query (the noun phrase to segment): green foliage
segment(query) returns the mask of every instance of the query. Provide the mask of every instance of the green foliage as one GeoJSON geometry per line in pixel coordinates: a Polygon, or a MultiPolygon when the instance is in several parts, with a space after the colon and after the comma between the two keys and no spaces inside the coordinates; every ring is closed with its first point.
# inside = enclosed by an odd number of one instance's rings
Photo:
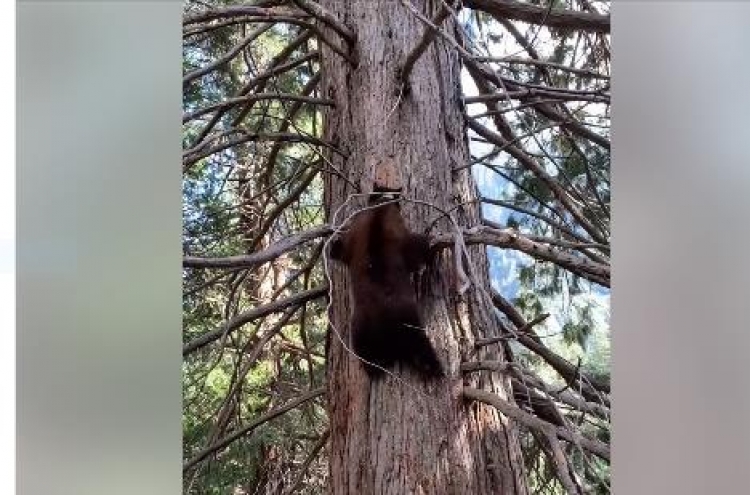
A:
{"type": "MultiPolygon", "coordinates": [[[[324,381],[323,360],[326,327],[320,303],[310,302],[304,312],[298,311],[259,352],[254,349],[261,336],[272,330],[277,318],[272,316],[241,327],[217,345],[211,345],[186,357],[183,367],[183,448],[186,461],[213,443],[324,381]],[[255,361],[246,367],[252,353],[255,361]]],[[[254,249],[250,241],[266,217],[297,188],[317,157],[305,144],[280,145],[276,160],[264,167],[263,161],[274,143],[250,142],[200,160],[187,169],[183,177],[183,251],[188,255],[218,257],[242,254],[254,249]]],[[[255,487],[274,482],[276,470],[288,470],[291,463],[299,464],[326,426],[325,409],[313,401],[260,426],[212,456],[185,475],[185,493],[216,494],[232,493],[237,487],[255,487]]],[[[273,276],[269,274],[269,265],[250,270],[183,270],[183,339],[185,343],[220,328],[227,319],[263,304],[273,276]]],[[[222,67],[187,84],[182,97],[186,113],[237,96],[248,81],[263,71],[299,31],[297,27],[276,25],[262,34],[240,55],[222,67]]],[[[210,132],[217,134],[234,128],[264,133],[276,132],[285,120],[292,105],[289,101],[262,100],[249,109],[238,106],[224,112],[210,132]]],[[[276,239],[322,223],[322,181],[317,177],[271,225],[265,236],[276,239]]],[[[210,64],[233,48],[247,33],[239,24],[215,29],[206,35],[187,38],[183,52],[183,69],[186,74],[210,64]]],[[[301,271],[319,252],[313,244],[289,254],[289,267],[273,269],[288,283],[283,294],[291,294],[320,284],[323,278],[318,264],[303,277],[301,271]]],[[[312,74],[313,64],[307,64],[265,82],[262,92],[299,94],[312,74]]],[[[295,116],[287,132],[319,133],[320,119],[316,109],[305,104],[295,116]]],[[[210,120],[211,115],[184,125],[183,147],[192,148],[210,120]]],[[[310,471],[320,475],[319,464],[312,465],[310,471]]]]}

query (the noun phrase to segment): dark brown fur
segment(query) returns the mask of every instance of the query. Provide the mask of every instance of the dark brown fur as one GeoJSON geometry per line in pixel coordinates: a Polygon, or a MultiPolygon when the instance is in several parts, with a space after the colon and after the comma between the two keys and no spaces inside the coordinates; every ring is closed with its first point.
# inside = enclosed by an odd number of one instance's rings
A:
{"type": "MultiPolygon", "coordinates": [[[[443,377],[442,367],[421,323],[412,276],[429,258],[429,242],[427,236],[414,234],[407,229],[397,203],[386,203],[359,213],[353,220],[346,233],[332,242],[331,257],[345,263],[349,270],[354,309],[351,325],[353,350],[364,359],[387,369],[398,362],[410,365],[425,377],[443,377]]],[[[368,374],[373,378],[382,375],[382,370],[363,363],[368,374]]]]}

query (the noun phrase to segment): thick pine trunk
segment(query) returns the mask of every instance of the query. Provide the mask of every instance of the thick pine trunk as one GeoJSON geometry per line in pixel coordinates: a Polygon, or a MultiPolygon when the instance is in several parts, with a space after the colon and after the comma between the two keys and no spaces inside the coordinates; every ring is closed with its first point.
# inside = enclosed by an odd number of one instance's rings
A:
{"type": "MultiPolygon", "coordinates": [[[[457,365],[471,355],[474,339],[496,335],[497,329],[476,286],[489,287],[486,257],[481,247],[469,248],[475,278],[473,286],[460,297],[451,253],[443,252],[420,281],[419,299],[424,324],[450,377],[428,386],[408,370],[395,369],[402,382],[389,378],[371,384],[357,359],[345,351],[334,331],[329,332],[327,370],[330,423],[330,493],[344,495],[526,494],[521,455],[514,426],[490,407],[461,400],[462,385],[480,386],[508,398],[509,385],[499,376],[463,379],[457,365]]],[[[460,62],[454,48],[438,38],[419,59],[410,74],[408,91],[399,98],[398,67],[426,29],[398,0],[320,0],[321,4],[357,33],[358,67],[352,66],[326,46],[322,47],[322,97],[332,98],[337,106],[326,114],[325,138],[349,155],[347,159],[332,153],[331,164],[351,181],[369,191],[373,164],[392,157],[400,169],[405,198],[428,202],[451,212],[462,226],[476,225],[479,217],[475,186],[466,168],[452,172],[469,161],[461,101],[460,62]]],[[[331,262],[332,296],[331,323],[348,342],[350,305],[345,268],[331,262]]],[[[330,216],[355,190],[330,169],[326,174],[326,198],[330,216]]],[[[422,231],[440,214],[435,208],[404,202],[402,209],[411,230],[422,231]]],[[[412,3],[431,18],[440,2],[420,0],[412,3]]],[[[450,223],[443,218],[432,231],[432,235],[451,231],[450,223]]],[[[364,203],[359,198],[342,211],[339,220],[364,203]]],[[[333,31],[327,28],[328,38],[337,39],[333,31]]]]}

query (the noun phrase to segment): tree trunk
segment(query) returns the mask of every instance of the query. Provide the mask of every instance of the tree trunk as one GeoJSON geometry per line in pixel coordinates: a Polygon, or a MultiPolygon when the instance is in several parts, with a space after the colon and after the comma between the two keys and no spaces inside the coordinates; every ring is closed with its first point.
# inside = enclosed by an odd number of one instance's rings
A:
{"type": "MultiPolygon", "coordinates": [[[[527,494],[522,459],[514,425],[490,407],[460,399],[462,385],[480,386],[512,401],[509,383],[499,375],[483,374],[464,379],[458,369],[460,362],[474,356],[473,341],[498,335],[497,325],[489,307],[487,261],[483,246],[469,247],[472,286],[461,296],[452,253],[444,250],[432,263],[418,285],[423,322],[449,377],[428,385],[406,368],[394,369],[401,381],[389,377],[371,384],[357,359],[344,350],[335,332],[348,342],[350,305],[345,268],[333,262],[329,263],[332,286],[332,303],[327,351],[327,378],[330,424],[330,485],[332,494],[426,494],[527,494]]],[[[352,183],[369,192],[373,163],[391,157],[400,169],[404,196],[448,210],[461,226],[477,225],[480,216],[475,185],[467,168],[452,172],[468,162],[468,145],[462,111],[459,58],[454,49],[438,36],[413,66],[406,91],[399,96],[398,68],[425,32],[425,26],[397,0],[320,0],[320,4],[357,34],[356,68],[326,46],[322,46],[322,97],[334,99],[336,107],[326,112],[325,138],[349,157],[331,153],[330,164],[349,180],[343,180],[335,170],[326,170],[326,200],[329,218],[354,191],[352,183]]],[[[406,201],[401,205],[408,225],[415,231],[424,231],[441,212],[433,207],[406,201]]],[[[429,18],[433,18],[441,2],[421,0],[412,3],[429,18]]],[[[443,217],[431,231],[431,235],[454,232],[450,222],[443,217]]],[[[338,217],[339,221],[364,204],[364,198],[350,201],[338,217]]],[[[480,351],[479,357],[502,359],[495,351],[480,351]]],[[[324,29],[329,39],[339,41],[333,29],[324,29]]],[[[453,22],[450,18],[442,24],[452,33],[453,22]]]]}

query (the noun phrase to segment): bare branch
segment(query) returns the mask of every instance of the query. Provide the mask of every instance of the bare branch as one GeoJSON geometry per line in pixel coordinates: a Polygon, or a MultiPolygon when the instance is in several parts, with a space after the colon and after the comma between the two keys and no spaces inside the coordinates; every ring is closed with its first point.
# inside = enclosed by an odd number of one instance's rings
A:
{"type": "MultiPolygon", "coordinates": [[[[263,171],[258,180],[258,184],[267,184],[270,179],[272,173],[278,156],[284,143],[282,142],[275,142],[265,159],[264,163],[259,169],[263,171]]],[[[289,109],[277,132],[287,132],[289,126],[293,124],[293,120],[297,113],[302,108],[302,102],[295,102],[289,109]]],[[[309,96],[317,86],[321,78],[320,72],[316,72],[305,85],[301,92],[302,95],[309,96]]]]}
{"type": "Polygon", "coordinates": [[[264,18],[270,20],[274,17],[281,16],[285,16],[293,18],[303,18],[305,14],[295,9],[291,9],[287,7],[280,7],[268,8],[245,5],[235,5],[226,7],[214,8],[205,10],[199,13],[188,15],[183,18],[183,26],[220,19],[226,19],[240,17],[253,17],[264,18]]]}
{"type": "Polygon", "coordinates": [[[485,391],[470,387],[463,387],[462,393],[467,399],[474,400],[493,406],[507,417],[527,427],[541,432],[546,435],[550,434],[580,446],[585,449],[603,459],[610,461],[610,449],[608,445],[598,440],[586,437],[578,432],[565,428],[559,427],[538,418],[509,403],[495,394],[485,391]]]}
{"type": "Polygon", "coordinates": [[[559,479],[568,494],[572,494],[574,495],[582,493],[581,489],[574,482],[570,475],[568,458],[564,454],[561,444],[557,436],[551,433],[547,433],[545,436],[550,448],[552,460],[559,479]]]}
{"type": "Polygon", "coordinates": [[[225,429],[228,424],[229,416],[233,408],[233,399],[238,396],[245,378],[251,368],[260,357],[265,347],[287,324],[291,318],[298,310],[298,308],[293,308],[286,311],[284,315],[270,328],[259,337],[257,333],[253,336],[256,337],[248,340],[239,353],[241,357],[242,365],[240,369],[239,364],[234,368],[230,388],[226,394],[216,415],[217,419],[215,423],[214,431],[209,437],[209,443],[213,443],[219,436],[224,434],[225,429]]]}
{"type": "MultiPolygon", "coordinates": [[[[319,56],[319,51],[312,52],[288,63],[284,63],[296,50],[310,39],[313,33],[309,30],[305,30],[293,40],[282,50],[270,60],[265,71],[246,83],[238,92],[236,96],[244,96],[254,90],[257,92],[263,91],[266,81],[276,75],[290,69],[319,56]]],[[[226,110],[220,110],[203,129],[194,142],[194,146],[197,146],[203,142],[224,114],[226,110]]],[[[237,126],[242,120],[253,104],[248,104],[233,121],[232,126],[237,126]]]]}
{"type": "MultiPolygon", "coordinates": [[[[605,287],[610,287],[610,267],[579,256],[568,253],[548,245],[544,245],[531,240],[512,229],[499,230],[482,225],[464,231],[464,237],[466,244],[483,244],[503,248],[510,248],[524,253],[537,259],[554,263],[582,277],[605,287]]],[[[447,234],[437,237],[432,241],[435,247],[445,248],[453,245],[453,234],[447,234]]]]}
{"type": "MultiPolygon", "coordinates": [[[[474,372],[484,370],[489,370],[504,374],[508,374],[512,376],[524,387],[533,387],[569,406],[577,410],[586,412],[602,419],[608,422],[610,416],[609,409],[604,405],[597,403],[587,401],[574,392],[569,388],[559,391],[551,390],[549,386],[540,378],[529,370],[522,367],[516,363],[504,361],[477,361],[462,363],[459,368],[463,372],[474,372]]],[[[514,391],[518,388],[514,384],[514,391]]]]}
{"type": "MultiPolygon", "coordinates": [[[[545,215],[529,209],[516,205],[512,202],[491,198],[482,197],[481,200],[484,203],[500,206],[534,217],[548,224],[554,229],[558,229],[558,230],[571,238],[576,239],[582,243],[587,243],[586,239],[582,237],[566,226],[545,215]]],[[[485,220],[485,223],[491,227],[496,228],[503,228],[492,222],[485,220]]]]}
{"type": "MultiPolygon", "coordinates": [[[[588,255],[593,254],[585,250],[590,249],[596,249],[604,251],[608,253],[610,248],[606,245],[596,243],[574,242],[567,241],[560,239],[531,235],[525,236],[530,240],[534,242],[542,243],[580,251],[588,255]]],[[[595,261],[601,263],[607,263],[609,261],[597,255],[598,259],[592,258],[595,261]]]]}
{"type": "Polygon", "coordinates": [[[263,224],[258,227],[253,238],[250,242],[250,249],[256,249],[262,241],[263,237],[280,215],[282,215],[286,208],[299,198],[299,197],[306,189],[315,177],[318,175],[319,169],[315,163],[314,165],[308,168],[312,169],[304,176],[296,187],[288,193],[286,197],[276,205],[276,207],[267,214],[263,224]]]}
{"type": "Polygon", "coordinates": [[[195,27],[191,29],[186,29],[183,25],[183,40],[187,42],[187,38],[194,37],[200,34],[209,33],[212,31],[225,27],[235,25],[241,23],[241,20],[234,19],[230,19],[224,21],[214,22],[203,24],[199,24],[195,27]]]}
{"type": "Polygon", "coordinates": [[[610,33],[610,16],[562,9],[549,9],[545,7],[509,0],[465,0],[464,6],[470,8],[483,11],[498,19],[511,19],[526,22],[532,24],[542,24],[548,27],[610,33]]]}
{"type": "MultiPolygon", "coordinates": [[[[584,94],[580,92],[576,92],[562,88],[551,88],[547,90],[530,88],[526,88],[516,91],[482,94],[465,98],[465,103],[469,104],[478,103],[484,103],[490,101],[498,101],[512,99],[524,100],[530,97],[544,97],[548,99],[563,101],[584,101],[594,103],[610,104],[610,97],[605,94],[584,94]]],[[[572,119],[565,119],[567,120],[559,124],[568,123],[572,119]]]]}
{"type": "MultiPolygon", "coordinates": [[[[552,121],[560,122],[562,126],[578,136],[595,143],[608,151],[611,149],[611,144],[608,139],[594,132],[578,121],[572,120],[554,107],[554,104],[544,103],[537,101],[540,97],[524,97],[518,98],[525,103],[536,103],[532,107],[537,112],[546,118],[552,121]]],[[[497,89],[512,91],[519,91],[524,89],[523,85],[511,79],[499,77],[492,69],[483,64],[478,63],[474,56],[464,58],[468,70],[476,77],[480,76],[495,85],[497,89]]]]}
{"type": "Polygon", "coordinates": [[[516,378],[511,378],[511,382],[514,400],[519,407],[554,425],[564,427],[568,427],[569,423],[567,419],[561,412],[552,398],[542,393],[535,388],[527,385],[522,381],[516,378]]]}
{"type": "Polygon", "coordinates": [[[334,30],[350,44],[354,44],[356,41],[356,33],[355,33],[337,19],[333,14],[329,12],[316,2],[305,0],[293,0],[296,5],[302,10],[320,21],[334,30]]]}
{"type": "Polygon", "coordinates": [[[265,250],[246,255],[241,255],[218,258],[212,258],[189,256],[184,257],[183,262],[183,267],[194,268],[219,268],[223,269],[250,268],[270,261],[287,252],[291,251],[301,245],[313,239],[329,235],[333,230],[327,225],[322,225],[312,229],[286,237],[275,242],[265,250]]]}

